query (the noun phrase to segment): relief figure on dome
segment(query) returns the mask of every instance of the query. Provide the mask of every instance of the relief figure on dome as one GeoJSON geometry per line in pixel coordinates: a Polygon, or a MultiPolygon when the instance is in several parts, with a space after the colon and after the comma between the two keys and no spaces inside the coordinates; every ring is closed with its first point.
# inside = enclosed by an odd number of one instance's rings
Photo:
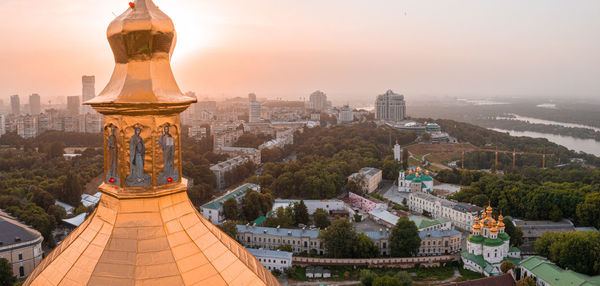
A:
{"type": "Polygon", "coordinates": [[[111,135],[107,139],[107,147],[108,165],[108,169],[106,175],[106,181],[111,184],[120,185],[120,179],[117,171],[118,161],[118,145],[116,133],[117,127],[111,124],[110,129],[111,135]]]}
{"type": "Polygon", "coordinates": [[[126,185],[132,187],[143,187],[151,185],[151,179],[149,174],[144,173],[144,164],[146,148],[144,142],[143,138],[140,136],[141,132],[141,127],[135,127],[135,134],[131,137],[129,145],[130,173],[126,179],[126,185]]]}
{"type": "Polygon", "coordinates": [[[162,150],[163,154],[163,172],[159,174],[158,181],[159,185],[164,185],[170,183],[175,182],[179,180],[179,176],[178,172],[175,168],[174,160],[175,156],[175,139],[170,133],[170,126],[168,125],[161,130],[161,135],[159,138],[159,145],[162,150]]]}

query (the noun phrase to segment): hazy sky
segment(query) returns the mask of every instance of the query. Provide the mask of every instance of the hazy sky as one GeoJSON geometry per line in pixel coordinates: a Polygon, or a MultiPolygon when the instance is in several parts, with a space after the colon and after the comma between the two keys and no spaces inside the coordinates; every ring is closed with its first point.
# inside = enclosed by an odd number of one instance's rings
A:
{"type": "MultiPolygon", "coordinates": [[[[181,89],[213,97],[243,95],[253,91],[260,97],[278,97],[297,99],[317,89],[323,90],[338,103],[357,100],[369,102],[388,89],[411,96],[427,94],[478,95],[555,95],[600,96],[600,1],[509,0],[495,1],[307,0],[155,0],[156,4],[174,19],[179,39],[172,64],[181,89]]],[[[45,99],[81,94],[81,75],[96,75],[96,90],[100,93],[110,76],[114,63],[105,33],[109,22],[128,7],[127,0],[0,0],[0,100],[14,94],[40,93],[45,99]]]]}

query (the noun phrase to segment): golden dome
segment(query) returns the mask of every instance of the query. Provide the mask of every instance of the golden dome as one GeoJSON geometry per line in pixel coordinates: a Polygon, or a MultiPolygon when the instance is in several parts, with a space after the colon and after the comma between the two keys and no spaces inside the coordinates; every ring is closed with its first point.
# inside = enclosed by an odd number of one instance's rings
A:
{"type": "Polygon", "coordinates": [[[504,223],[500,221],[499,223],[498,221],[497,228],[499,229],[503,229],[505,228],[505,224],[504,223]]]}
{"type": "Polygon", "coordinates": [[[497,230],[496,226],[494,226],[490,229],[490,233],[495,234],[499,233],[498,232],[498,228],[497,230]]]}
{"type": "Polygon", "coordinates": [[[491,214],[493,212],[493,208],[491,206],[491,201],[486,209],[486,213],[491,214]]]}
{"type": "Polygon", "coordinates": [[[108,31],[109,41],[115,55],[116,66],[109,83],[101,94],[87,103],[104,115],[105,182],[99,186],[102,195],[96,210],[39,264],[25,282],[24,286],[83,285],[219,285],[280,285],[276,278],[253,256],[242,246],[198,213],[187,194],[187,180],[181,177],[181,128],[180,113],[197,99],[182,95],[171,72],[170,57],[175,41],[175,32],[171,19],[157,8],[151,0],[136,0],[127,11],[112,22],[108,31]],[[165,136],[169,139],[170,148],[160,147],[165,136]]]}

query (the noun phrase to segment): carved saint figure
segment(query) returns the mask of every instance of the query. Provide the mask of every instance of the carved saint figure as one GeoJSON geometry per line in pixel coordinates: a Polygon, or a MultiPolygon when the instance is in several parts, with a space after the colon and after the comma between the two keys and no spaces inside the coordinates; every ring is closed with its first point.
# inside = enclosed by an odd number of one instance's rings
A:
{"type": "Polygon", "coordinates": [[[136,126],[135,130],[135,134],[131,137],[130,142],[129,149],[130,169],[130,173],[127,177],[126,182],[128,186],[146,186],[150,185],[150,176],[144,173],[144,166],[145,154],[146,148],[143,139],[140,135],[141,133],[141,128],[136,126]]]}
{"type": "Polygon", "coordinates": [[[119,183],[119,179],[117,171],[118,161],[118,150],[116,132],[116,127],[113,125],[111,125],[111,135],[108,137],[107,142],[108,167],[107,176],[107,182],[118,185],[119,183]]]}
{"type": "Polygon", "coordinates": [[[161,131],[161,135],[158,142],[163,152],[163,165],[164,163],[163,172],[159,176],[159,184],[161,185],[173,182],[178,181],[178,173],[175,169],[174,159],[175,155],[175,141],[174,137],[170,133],[170,128],[167,124],[161,131]]]}
{"type": "Polygon", "coordinates": [[[163,151],[164,173],[167,174],[172,174],[174,167],[174,156],[175,148],[174,139],[169,132],[169,126],[165,126],[159,139],[159,145],[163,151]]]}

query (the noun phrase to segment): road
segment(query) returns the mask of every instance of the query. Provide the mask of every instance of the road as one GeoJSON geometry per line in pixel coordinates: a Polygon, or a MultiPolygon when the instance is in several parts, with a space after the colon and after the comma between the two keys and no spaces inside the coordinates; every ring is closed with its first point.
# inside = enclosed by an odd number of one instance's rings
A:
{"type": "MultiPolygon", "coordinates": [[[[321,281],[317,280],[315,281],[303,281],[282,283],[282,285],[296,286],[331,285],[337,285],[341,286],[344,285],[357,285],[361,282],[357,281],[321,281]]],[[[452,277],[443,280],[435,281],[413,281],[413,285],[439,285],[449,283],[461,277],[461,275],[458,268],[454,268],[454,272],[452,277]]]]}

